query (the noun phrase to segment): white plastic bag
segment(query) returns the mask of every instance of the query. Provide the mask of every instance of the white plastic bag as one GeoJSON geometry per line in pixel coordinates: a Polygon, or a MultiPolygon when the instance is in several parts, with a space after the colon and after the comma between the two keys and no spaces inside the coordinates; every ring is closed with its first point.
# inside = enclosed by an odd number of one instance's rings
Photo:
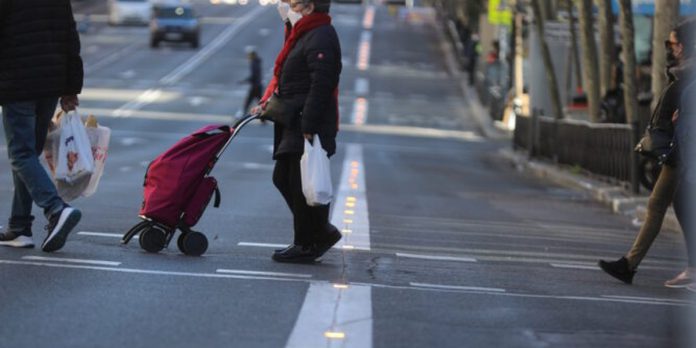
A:
{"type": "Polygon", "coordinates": [[[61,120],[63,115],[62,110],[53,118],[49,127],[49,131],[45,143],[43,152],[45,157],[47,166],[57,190],[59,196],[65,201],[71,201],[79,197],[89,183],[90,175],[85,175],[76,180],[69,183],[64,180],[56,180],[56,169],[59,156],[59,152],[61,133],[62,129],[61,124],[61,120]]]}
{"type": "Polygon", "coordinates": [[[90,115],[87,120],[85,126],[88,138],[90,143],[92,156],[94,161],[94,170],[90,178],[89,183],[81,195],[84,197],[88,197],[95,193],[99,182],[104,170],[105,162],[107,155],[111,132],[109,128],[99,125],[94,117],[90,115]]]}
{"type": "Polygon", "coordinates": [[[330,203],[333,197],[333,190],[330,173],[330,163],[326,151],[322,148],[318,133],[314,137],[314,146],[306,138],[304,144],[304,152],[300,161],[300,166],[302,189],[304,195],[309,206],[325,205],[330,203]]]}
{"type": "Polygon", "coordinates": [[[94,163],[90,143],[84,126],[78,114],[74,111],[66,114],[60,119],[60,141],[58,149],[58,157],[56,163],[55,177],[56,181],[61,181],[72,184],[86,176],[90,176],[94,169],[94,163]]]}

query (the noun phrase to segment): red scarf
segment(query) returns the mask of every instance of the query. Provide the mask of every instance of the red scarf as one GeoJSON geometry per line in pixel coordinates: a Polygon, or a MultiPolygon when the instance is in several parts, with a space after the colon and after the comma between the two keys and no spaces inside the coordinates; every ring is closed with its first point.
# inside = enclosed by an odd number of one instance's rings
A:
{"type": "Polygon", "coordinates": [[[325,13],[314,13],[303,17],[290,29],[289,34],[286,26],[285,38],[283,47],[276,59],[274,67],[274,75],[260,102],[262,104],[266,102],[277,88],[282,67],[290,52],[300,38],[308,32],[320,26],[331,24],[331,17],[325,13]]]}
{"type": "Polygon", "coordinates": [[[308,32],[321,26],[331,24],[331,17],[325,13],[313,13],[303,17],[293,26],[289,36],[285,42],[283,47],[276,59],[274,69],[274,74],[278,79],[281,73],[282,67],[290,52],[301,37],[308,32]]]}
{"type": "MultiPolygon", "coordinates": [[[[314,13],[302,17],[292,28],[288,36],[286,27],[286,35],[283,47],[276,59],[274,67],[274,75],[260,102],[262,104],[268,100],[274,91],[278,88],[278,84],[284,63],[297,42],[303,35],[321,26],[331,24],[331,17],[325,13],[314,13]]],[[[337,108],[336,112],[338,118],[338,88],[336,88],[333,94],[337,108]]]]}

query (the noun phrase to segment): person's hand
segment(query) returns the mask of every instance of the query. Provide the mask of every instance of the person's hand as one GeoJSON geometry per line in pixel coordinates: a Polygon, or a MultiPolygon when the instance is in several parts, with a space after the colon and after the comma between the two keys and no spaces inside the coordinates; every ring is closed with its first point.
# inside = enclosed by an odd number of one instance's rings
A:
{"type": "Polygon", "coordinates": [[[303,135],[305,139],[311,142],[313,141],[313,134],[308,133],[304,133],[303,135]]]}
{"type": "Polygon", "coordinates": [[[61,108],[66,112],[72,111],[76,109],[77,106],[79,106],[79,100],[77,96],[78,95],[69,95],[65,96],[62,96],[60,100],[61,108]]]}
{"type": "Polygon", "coordinates": [[[674,112],[672,116],[672,123],[675,124],[679,117],[679,110],[678,110],[674,112]]]}
{"type": "Polygon", "coordinates": [[[251,107],[250,113],[254,115],[257,114],[261,114],[264,109],[264,104],[260,104],[256,106],[255,105],[252,109],[251,107]]]}

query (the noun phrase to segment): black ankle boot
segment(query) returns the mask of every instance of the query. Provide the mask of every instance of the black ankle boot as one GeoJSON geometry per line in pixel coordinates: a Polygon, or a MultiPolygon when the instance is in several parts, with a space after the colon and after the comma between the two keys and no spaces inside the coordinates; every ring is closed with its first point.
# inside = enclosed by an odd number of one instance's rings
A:
{"type": "Polygon", "coordinates": [[[327,231],[321,235],[320,241],[316,243],[316,254],[320,257],[335,245],[342,237],[341,233],[336,227],[331,224],[327,225],[327,231]]]}
{"type": "Polygon", "coordinates": [[[625,257],[621,257],[618,261],[608,262],[603,260],[599,260],[598,264],[601,269],[608,274],[617,279],[627,284],[632,284],[632,280],[636,272],[635,270],[630,269],[628,261],[625,257]]]}

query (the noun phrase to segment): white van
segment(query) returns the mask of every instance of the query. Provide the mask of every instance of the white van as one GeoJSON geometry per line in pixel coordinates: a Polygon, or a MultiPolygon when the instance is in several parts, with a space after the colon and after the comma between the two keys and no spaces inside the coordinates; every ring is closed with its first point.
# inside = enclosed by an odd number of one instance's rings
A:
{"type": "Polygon", "coordinates": [[[152,5],[150,0],[108,0],[109,19],[108,20],[111,25],[125,24],[130,23],[147,25],[150,21],[152,10],[152,5]]]}

